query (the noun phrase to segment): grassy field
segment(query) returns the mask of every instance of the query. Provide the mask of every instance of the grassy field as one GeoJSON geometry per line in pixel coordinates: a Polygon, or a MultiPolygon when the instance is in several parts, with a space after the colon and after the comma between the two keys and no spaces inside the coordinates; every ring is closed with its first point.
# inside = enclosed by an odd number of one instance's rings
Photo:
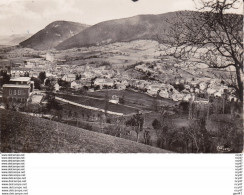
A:
{"type": "MultiPolygon", "coordinates": [[[[146,94],[141,92],[137,92],[130,90],[125,90],[121,91],[117,90],[109,90],[108,93],[109,98],[113,97],[112,96],[112,95],[116,95],[120,97],[124,94],[125,105],[133,106],[138,108],[143,109],[151,110],[153,106],[152,106],[155,102],[155,98],[150,96],[146,94]]],[[[89,95],[94,97],[103,98],[105,97],[105,91],[96,91],[94,92],[88,92],[89,95]]],[[[173,105],[175,104],[172,100],[161,98],[157,98],[162,102],[162,104],[169,105],[173,105]]]]}
{"type": "MultiPolygon", "coordinates": [[[[61,94],[57,94],[57,98],[58,97],[84,105],[88,106],[97,107],[95,108],[105,109],[105,100],[99,99],[95,99],[83,96],[76,96],[61,94]]],[[[122,105],[110,103],[108,103],[108,111],[116,112],[126,114],[136,113],[137,111],[137,109],[129,107],[122,105]]]]}
{"type": "Polygon", "coordinates": [[[106,135],[94,132],[92,132],[60,123],[38,118],[23,114],[6,110],[0,109],[1,129],[1,152],[5,152],[39,153],[110,153],[166,153],[168,151],[141,144],[135,142],[106,135]]]}

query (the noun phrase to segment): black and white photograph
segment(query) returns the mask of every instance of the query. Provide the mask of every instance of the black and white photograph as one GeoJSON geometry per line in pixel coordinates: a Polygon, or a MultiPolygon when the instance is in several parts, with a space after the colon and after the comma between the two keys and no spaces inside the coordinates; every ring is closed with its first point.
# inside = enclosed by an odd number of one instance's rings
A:
{"type": "Polygon", "coordinates": [[[0,0],[0,121],[1,153],[239,153],[243,151],[243,0],[238,0],[0,0]]]}

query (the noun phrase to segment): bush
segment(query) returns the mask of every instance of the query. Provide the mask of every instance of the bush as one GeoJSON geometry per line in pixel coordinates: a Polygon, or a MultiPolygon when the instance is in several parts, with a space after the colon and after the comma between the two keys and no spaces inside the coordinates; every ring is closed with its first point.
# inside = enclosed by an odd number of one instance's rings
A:
{"type": "Polygon", "coordinates": [[[154,119],[154,121],[152,123],[153,128],[158,130],[159,129],[162,127],[161,123],[156,119],[154,119]]]}
{"type": "Polygon", "coordinates": [[[180,101],[179,108],[182,109],[184,111],[188,112],[189,110],[189,102],[182,101],[181,103],[180,101]]]}
{"type": "Polygon", "coordinates": [[[125,102],[124,97],[120,97],[119,99],[119,103],[122,104],[126,103],[125,102]]]}
{"type": "Polygon", "coordinates": [[[111,123],[111,119],[109,118],[107,118],[106,121],[106,123],[111,123]]]}

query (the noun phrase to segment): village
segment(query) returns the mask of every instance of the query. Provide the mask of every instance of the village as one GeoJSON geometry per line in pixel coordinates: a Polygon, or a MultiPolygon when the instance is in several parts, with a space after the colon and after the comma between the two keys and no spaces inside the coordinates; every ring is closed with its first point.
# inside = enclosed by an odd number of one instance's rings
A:
{"type": "MultiPolygon", "coordinates": [[[[177,133],[182,133],[182,129],[188,128],[195,119],[207,117],[207,130],[211,133],[219,132],[219,127],[211,120],[219,114],[232,116],[238,113],[238,101],[234,94],[234,90],[228,87],[225,81],[209,75],[206,66],[197,67],[192,63],[188,65],[184,62],[171,59],[167,57],[161,57],[161,53],[151,59],[144,56],[145,60],[130,60],[136,54],[125,52],[129,49],[111,53],[106,47],[119,47],[118,43],[104,47],[102,52],[98,53],[96,47],[95,52],[91,52],[92,49],[73,49],[64,56],[59,51],[30,51],[26,49],[20,49],[20,56],[11,56],[11,52],[7,52],[8,59],[1,60],[1,93],[2,97],[1,108],[13,110],[30,115],[56,121],[74,126],[139,142],[180,152],[185,152],[191,147],[192,153],[198,149],[192,144],[179,144],[177,136],[170,147],[165,141],[165,134],[161,140],[162,133],[158,131],[159,126],[167,126],[167,128],[178,129],[177,133]],[[119,63],[112,64],[111,57],[104,61],[104,56],[121,57],[119,63]],[[136,121],[133,125],[133,120],[141,120],[142,130],[136,121]],[[74,57],[79,55],[83,57],[74,57]]],[[[151,47],[155,47],[155,42],[151,42],[151,47]]],[[[133,43],[141,45],[141,41],[133,43]]],[[[121,47],[127,46],[124,42],[121,47]]],[[[169,136],[173,136],[172,131],[169,136]]]]}
{"type": "MultiPolygon", "coordinates": [[[[40,73],[45,73],[45,79],[52,81],[56,91],[63,87],[58,80],[68,82],[67,86],[72,89],[77,90],[83,89],[84,87],[90,91],[108,88],[112,88],[122,90],[129,88],[142,91],[151,96],[158,96],[175,101],[188,101],[193,97],[202,97],[207,100],[209,96],[220,97],[225,93],[228,97],[229,102],[234,97],[233,92],[227,85],[226,81],[209,73],[205,65],[200,66],[196,63],[188,63],[181,61],[175,61],[166,57],[159,57],[163,54],[159,53],[155,56],[145,56],[136,58],[137,52],[126,54],[125,52],[132,48],[138,50],[136,46],[120,45],[122,52],[107,51],[106,47],[113,49],[119,47],[118,43],[110,46],[94,48],[89,48],[83,51],[79,52],[75,50],[68,51],[69,54],[64,57],[62,52],[39,52],[25,51],[17,56],[13,56],[18,52],[9,52],[6,58],[10,59],[11,63],[3,60],[1,68],[7,70],[13,79],[26,76],[32,78],[38,78],[40,73]],[[104,60],[108,55],[113,56],[105,61],[104,60]],[[96,51],[101,49],[100,54],[96,51]],[[113,62],[114,58],[118,60],[113,62]],[[79,60],[77,56],[81,56],[79,60]],[[90,50],[96,50],[93,52],[90,50]]],[[[153,41],[151,47],[146,49],[151,50],[152,47],[156,47],[153,41]]],[[[160,47],[155,49],[154,53],[161,51],[160,47]]],[[[136,41],[134,45],[141,45],[140,41],[136,41]]]]}
{"type": "MultiPolygon", "coordinates": [[[[135,65],[133,70],[145,75],[146,79],[141,79],[129,78],[129,75],[124,75],[119,72],[112,69],[110,64],[102,65],[96,68],[91,67],[87,64],[83,66],[71,65],[56,65],[60,62],[55,60],[53,56],[48,53],[39,57],[25,60],[23,64],[18,63],[10,65],[7,60],[2,62],[1,72],[10,76],[9,85],[7,84],[2,85],[2,90],[7,91],[16,83],[16,90],[22,90],[25,86],[17,85],[24,82],[25,84],[30,83],[32,84],[28,98],[32,98],[32,93],[30,92],[41,90],[41,86],[45,88],[49,85],[53,86],[55,92],[65,91],[86,91],[91,93],[95,91],[110,89],[121,91],[128,89],[146,94],[152,97],[159,97],[176,102],[183,101],[187,102],[194,101],[206,103],[209,99],[209,97],[221,97],[225,94],[227,101],[236,100],[231,90],[225,85],[223,80],[205,77],[182,78],[179,76],[175,76],[175,78],[162,81],[162,78],[160,74],[164,74],[164,67],[160,64],[155,62],[151,63],[140,63],[139,65],[135,65]]],[[[118,104],[120,99],[115,95],[108,101],[118,104]]],[[[9,94],[4,93],[2,98],[8,99],[9,94]]]]}

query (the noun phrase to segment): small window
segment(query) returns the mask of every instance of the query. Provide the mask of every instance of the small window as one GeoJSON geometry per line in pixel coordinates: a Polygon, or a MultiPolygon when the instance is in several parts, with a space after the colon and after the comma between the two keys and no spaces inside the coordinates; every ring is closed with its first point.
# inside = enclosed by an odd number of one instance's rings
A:
{"type": "Polygon", "coordinates": [[[21,90],[18,90],[18,95],[21,95],[21,90]]]}
{"type": "Polygon", "coordinates": [[[16,95],[16,90],[14,90],[14,95],[16,95]]]}
{"type": "Polygon", "coordinates": [[[9,95],[12,95],[12,90],[10,88],[9,93],[9,95]]]}

